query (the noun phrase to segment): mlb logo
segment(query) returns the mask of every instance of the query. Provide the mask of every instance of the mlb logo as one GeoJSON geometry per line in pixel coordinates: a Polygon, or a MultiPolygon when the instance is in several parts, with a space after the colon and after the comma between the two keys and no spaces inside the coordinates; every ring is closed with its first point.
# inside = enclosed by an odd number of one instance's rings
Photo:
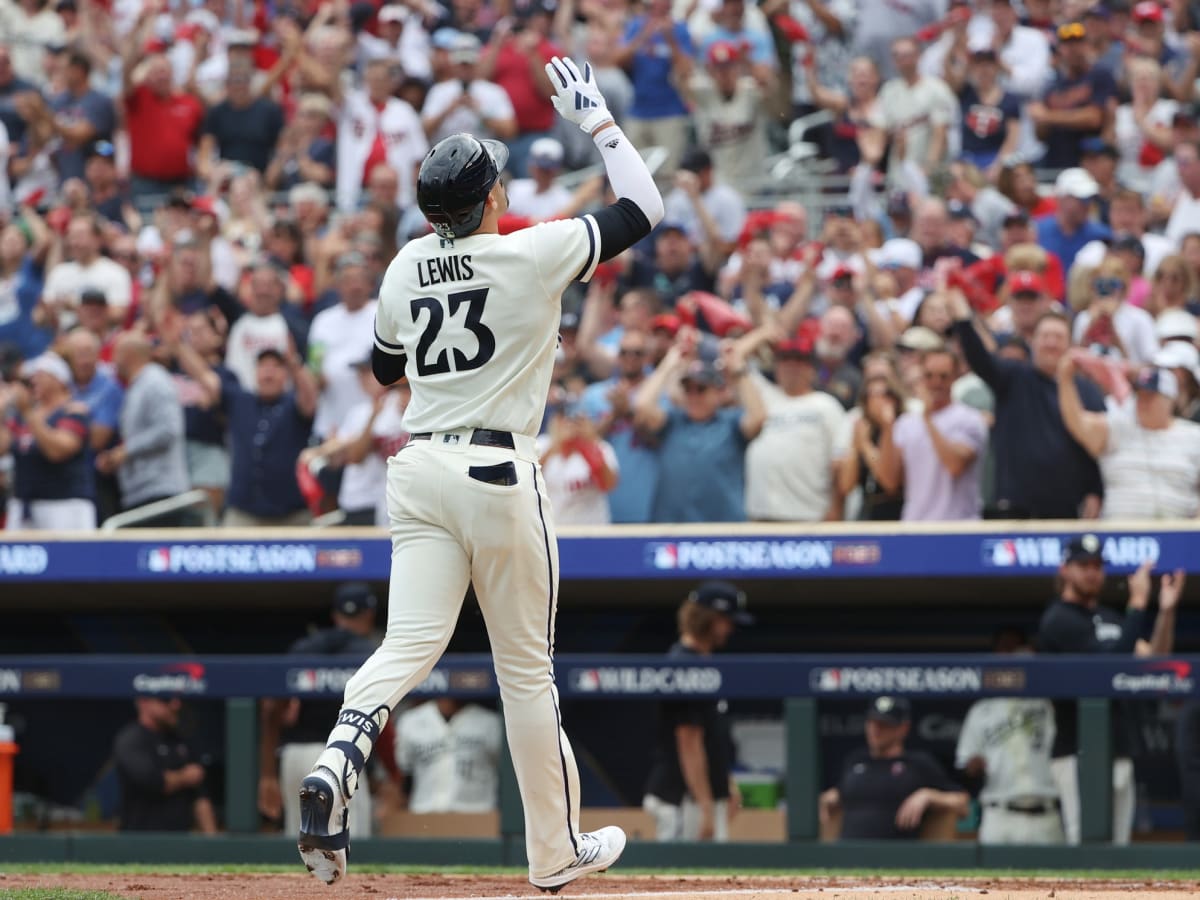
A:
{"type": "Polygon", "coordinates": [[[982,550],[982,561],[985,566],[1000,567],[1011,567],[1017,564],[1017,554],[1014,540],[993,540],[984,542],[982,550]]]}
{"type": "Polygon", "coordinates": [[[456,434],[445,434],[442,439],[444,444],[457,445],[460,441],[460,435],[456,434]]]}
{"type": "Polygon", "coordinates": [[[822,669],[812,672],[810,676],[810,687],[815,690],[823,692],[833,692],[839,690],[841,679],[839,670],[835,668],[833,669],[822,669]]]}
{"type": "Polygon", "coordinates": [[[297,670],[292,673],[292,689],[300,691],[313,691],[316,686],[316,675],[314,671],[310,669],[308,670],[297,670]]]}
{"type": "Polygon", "coordinates": [[[575,690],[582,692],[596,692],[599,688],[599,677],[597,671],[593,670],[582,670],[575,673],[574,686],[575,690]]]}
{"type": "Polygon", "coordinates": [[[154,548],[148,551],[146,561],[146,568],[152,572],[167,572],[170,568],[170,548],[162,547],[160,548],[154,548]]]}
{"type": "Polygon", "coordinates": [[[653,568],[661,570],[669,570],[678,568],[678,551],[676,545],[672,543],[662,543],[658,544],[652,544],[647,548],[648,554],[648,561],[653,568]]]}

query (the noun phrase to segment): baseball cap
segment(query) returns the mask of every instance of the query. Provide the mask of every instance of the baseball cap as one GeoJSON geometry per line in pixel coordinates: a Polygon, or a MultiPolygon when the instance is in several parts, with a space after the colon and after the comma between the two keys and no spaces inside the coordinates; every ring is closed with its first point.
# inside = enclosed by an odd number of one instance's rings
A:
{"type": "Polygon", "coordinates": [[[402,6],[396,5],[385,5],[379,10],[378,17],[378,22],[383,23],[395,22],[402,23],[406,20],[406,11],[402,6]]]}
{"type": "Polygon", "coordinates": [[[990,36],[982,31],[969,36],[968,41],[968,51],[971,57],[996,59],[996,53],[990,36]]]}
{"type": "Polygon", "coordinates": [[[737,624],[749,625],[754,623],[754,617],[745,611],[746,603],[746,594],[731,583],[721,581],[705,581],[689,594],[688,601],[729,616],[737,624]]]}
{"type": "Polygon", "coordinates": [[[679,220],[665,220],[657,226],[656,231],[659,234],[671,231],[677,232],[687,236],[688,232],[683,222],[679,220]]]}
{"type": "Polygon", "coordinates": [[[856,274],[854,268],[841,261],[833,270],[829,276],[830,282],[835,281],[841,278],[851,278],[856,274]]]}
{"type": "Polygon", "coordinates": [[[450,54],[451,62],[457,64],[475,63],[478,59],[481,45],[479,38],[469,33],[461,33],[455,41],[450,54]]]}
{"type": "Polygon", "coordinates": [[[1087,33],[1086,26],[1081,22],[1076,21],[1062,24],[1058,28],[1056,32],[1056,37],[1059,43],[1069,42],[1084,39],[1087,33]]]}
{"type": "Polygon", "coordinates": [[[1134,390],[1154,392],[1174,401],[1178,396],[1178,380],[1173,372],[1168,369],[1155,367],[1142,370],[1134,381],[1134,390]]]}
{"type": "Polygon", "coordinates": [[[662,313],[653,317],[651,321],[651,331],[657,331],[662,330],[667,332],[672,335],[676,334],[679,330],[680,324],[679,318],[675,315],[670,313],[662,313]]]}
{"type": "Polygon", "coordinates": [[[698,173],[704,171],[712,167],[712,159],[708,152],[698,147],[693,147],[685,154],[678,167],[689,172],[698,173]]]}
{"type": "Polygon", "coordinates": [[[913,240],[906,238],[892,238],[885,242],[876,254],[875,263],[880,268],[900,268],[921,269],[923,253],[919,245],[913,240]]]}
{"type": "Polygon", "coordinates": [[[1019,271],[1012,274],[1008,279],[1008,284],[1011,296],[1030,293],[1043,294],[1045,290],[1044,282],[1040,275],[1035,272],[1027,271],[1019,271]]]}
{"type": "Polygon", "coordinates": [[[215,198],[208,195],[203,195],[193,198],[191,204],[191,210],[200,214],[216,216],[218,215],[215,198]]]}
{"type": "Polygon", "coordinates": [[[950,218],[956,220],[965,220],[974,222],[978,221],[971,209],[970,206],[958,200],[952,200],[947,203],[947,210],[950,218]]]}
{"type": "Polygon", "coordinates": [[[448,27],[436,29],[430,39],[431,45],[434,49],[448,51],[455,49],[457,41],[462,33],[456,29],[448,27]]]}
{"type": "Polygon", "coordinates": [[[322,94],[310,92],[302,95],[297,106],[298,111],[302,113],[314,113],[328,117],[332,114],[332,103],[329,98],[322,94]]]}
{"type": "Polygon", "coordinates": [[[1098,136],[1094,136],[1086,138],[1080,142],[1080,148],[1083,155],[1106,155],[1114,158],[1119,158],[1119,151],[1113,144],[1098,136]]]}
{"type": "Polygon", "coordinates": [[[251,28],[239,28],[229,32],[226,39],[226,43],[227,47],[256,47],[260,39],[260,35],[257,29],[251,28]]]}
{"type": "Polygon", "coordinates": [[[881,696],[872,700],[867,710],[866,717],[868,721],[881,722],[892,725],[898,725],[908,722],[911,718],[911,706],[907,698],[891,696],[881,696]]]}
{"type": "Polygon", "coordinates": [[[549,137],[545,137],[535,140],[530,146],[529,156],[531,164],[548,169],[561,167],[564,153],[562,144],[556,139],[549,137]]]}
{"type": "Polygon", "coordinates": [[[1182,309],[1167,309],[1160,313],[1155,322],[1155,333],[1160,342],[1170,341],[1174,339],[1184,339],[1195,343],[1200,336],[1200,331],[1195,316],[1182,309]]]}
{"type": "Polygon", "coordinates": [[[86,288],[81,292],[79,301],[80,305],[92,305],[107,306],[107,299],[105,293],[101,290],[94,288],[86,288]]]}
{"type": "Polygon", "coordinates": [[[723,381],[720,371],[712,364],[698,359],[691,362],[687,368],[681,380],[684,383],[690,382],[714,386],[722,385],[723,381]]]}
{"type": "Polygon", "coordinates": [[[741,48],[733,42],[724,40],[717,40],[709,48],[707,54],[707,60],[709,64],[714,65],[726,64],[736,62],[741,56],[741,48]]]}
{"type": "Polygon", "coordinates": [[[789,355],[795,357],[814,359],[816,354],[814,336],[811,329],[806,329],[802,326],[795,334],[777,343],[775,349],[777,356],[789,355]]]}
{"type": "Polygon", "coordinates": [[[264,347],[256,354],[255,359],[256,363],[260,362],[264,359],[274,359],[282,365],[286,365],[286,359],[283,351],[276,347],[264,347]]]}
{"type": "Polygon", "coordinates": [[[333,610],[345,616],[353,616],[368,610],[374,610],[377,606],[377,599],[369,585],[363,582],[348,582],[338,586],[334,593],[333,604],[333,610]]]}
{"type": "Polygon", "coordinates": [[[1135,22],[1162,22],[1164,18],[1163,8],[1154,0],[1143,0],[1133,7],[1132,13],[1132,17],[1135,22]]]}
{"type": "Polygon", "coordinates": [[[936,332],[925,326],[911,326],[903,332],[896,343],[896,347],[902,350],[921,352],[943,349],[944,341],[936,332]]]}
{"type": "Polygon", "coordinates": [[[1002,221],[1002,228],[1008,228],[1018,225],[1023,226],[1029,225],[1030,217],[1024,210],[1016,210],[1005,215],[1002,221]]]}
{"type": "Polygon", "coordinates": [[[47,352],[27,361],[20,369],[22,377],[28,378],[38,374],[48,374],[65,386],[70,386],[72,382],[71,372],[68,365],[62,357],[52,352],[47,352]]]}
{"type": "Polygon", "coordinates": [[[1071,563],[1085,561],[1103,561],[1101,540],[1095,535],[1089,533],[1073,537],[1068,543],[1064,555],[1063,563],[1071,563]]]}
{"type": "Polygon", "coordinates": [[[1095,197],[1099,192],[1098,182],[1084,169],[1076,167],[1063,170],[1057,177],[1054,187],[1054,194],[1059,197],[1070,197],[1082,200],[1089,200],[1095,197]]]}
{"type": "Polygon", "coordinates": [[[115,158],[115,147],[110,141],[104,140],[100,140],[92,143],[88,155],[92,157],[100,157],[110,159],[115,158]]]}
{"type": "Polygon", "coordinates": [[[1155,366],[1168,369],[1184,369],[1191,373],[1193,378],[1200,384],[1200,352],[1194,344],[1180,340],[1171,340],[1157,351],[1152,361],[1155,366]]]}
{"type": "Polygon", "coordinates": [[[335,271],[340,272],[346,269],[353,268],[365,268],[368,264],[366,257],[361,253],[356,250],[350,250],[340,255],[337,259],[335,265],[335,271]]]}

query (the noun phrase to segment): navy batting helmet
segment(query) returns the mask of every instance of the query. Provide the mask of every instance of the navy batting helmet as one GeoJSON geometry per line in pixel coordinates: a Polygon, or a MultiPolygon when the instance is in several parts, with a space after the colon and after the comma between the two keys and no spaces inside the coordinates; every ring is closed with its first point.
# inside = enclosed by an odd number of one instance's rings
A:
{"type": "Polygon", "coordinates": [[[468,134],[460,133],[449,136],[436,144],[422,162],[417,179],[417,194],[418,206],[436,233],[445,238],[463,237],[475,231],[481,223],[486,199],[507,161],[509,153],[505,144],[491,140],[480,140],[468,134]]]}

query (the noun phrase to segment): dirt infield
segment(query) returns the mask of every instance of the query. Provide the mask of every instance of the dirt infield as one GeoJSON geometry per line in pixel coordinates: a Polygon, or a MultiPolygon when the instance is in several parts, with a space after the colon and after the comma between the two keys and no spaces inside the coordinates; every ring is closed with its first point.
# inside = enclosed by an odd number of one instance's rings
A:
{"type": "MultiPolygon", "coordinates": [[[[935,881],[920,878],[708,876],[621,876],[613,874],[587,878],[557,895],[564,900],[726,900],[793,900],[800,897],[827,900],[909,900],[961,900],[978,897],[994,900],[1123,900],[1136,896],[1200,898],[1200,882],[1105,881],[1101,880],[949,877],[935,881]]],[[[121,897],[148,900],[206,900],[244,898],[255,900],[292,900],[298,898],[397,900],[498,900],[541,897],[551,900],[517,876],[353,874],[335,888],[324,887],[305,874],[123,874],[0,874],[0,899],[12,889],[35,888],[105,891],[121,897]]]]}

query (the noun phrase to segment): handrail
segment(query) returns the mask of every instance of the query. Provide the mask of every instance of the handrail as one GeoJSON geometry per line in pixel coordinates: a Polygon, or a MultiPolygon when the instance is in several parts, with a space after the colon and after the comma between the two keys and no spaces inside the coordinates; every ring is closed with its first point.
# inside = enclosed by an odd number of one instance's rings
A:
{"type": "Polygon", "coordinates": [[[210,527],[216,524],[208,494],[201,489],[195,489],[174,496],[136,507],[106,519],[100,527],[101,531],[109,532],[124,528],[134,527],[162,515],[194,508],[200,510],[204,527],[210,527]]]}

